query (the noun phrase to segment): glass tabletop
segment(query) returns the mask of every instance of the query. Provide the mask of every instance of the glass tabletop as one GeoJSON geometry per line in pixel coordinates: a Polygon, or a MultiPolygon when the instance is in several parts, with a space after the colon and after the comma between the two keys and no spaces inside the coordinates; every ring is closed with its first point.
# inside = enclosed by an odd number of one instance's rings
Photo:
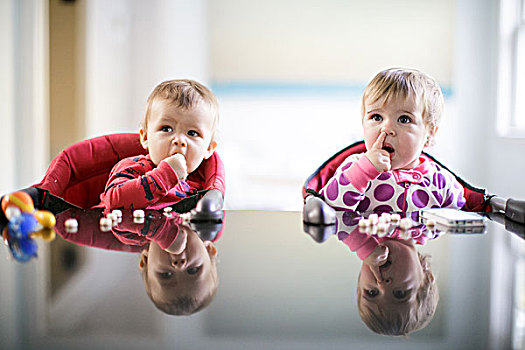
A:
{"type": "MultiPolygon", "coordinates": [[[[100,225],[101,211],[74,209],[57,215],[57,239],[40,250],[38,259],[34,259],[25,270],[19,286],[24,302],[19,307],[25,348],[81,349],[86,348],[229,349],[320,349],[376,348],[387,345],[392,349],[437,349],[524,348],[525,246],[522,226],[505,225],[504,219],[487,220],[485,229],[474,232],[456,233],[424,228],[416,222],[402,234],[393,229],[387,232],[367,232],[359,230],[358,217],[353,214],[338,213],[338,225],[330,227],[308,227],[303,225],[301,212],[243,211],[225,211],[222,224],[209,225],[188,222],[187,217],[152,211],[137,219],[130,211],[123,211],[121,220],[107,229],[100,225]],[[439,301],[434,315],[428,326],[405,337],[393,337],[375,334],[365,323],[358,310],[358,281],[363,263],[348,241],[355,235],[365,234],[380,242],[395,237],[413,242],[416,252],[430,256],[430,266],[439,291],[439,301]],[[147,288],[143,268],[154,266],[152,244],[175,253],[181,246],[195,244],[195,252],[187,254],[183,272],[187,278],[200,277],[198,284],[173,279],[176,274],[166,271],[148,270],[158,281],[147,288]],[[193,313],[191,306],[186,306],[187,316],[168,315],[155,306],[147,291],[158,296],[166,279],[177,292],[191,290],[207,300],[201,310],[193,313]],[[67,219],[76,218],[78,225],[77,229],[67,219]]],[[[172,266],[178,262],[169,256],[159,257],[172,266]]]]}

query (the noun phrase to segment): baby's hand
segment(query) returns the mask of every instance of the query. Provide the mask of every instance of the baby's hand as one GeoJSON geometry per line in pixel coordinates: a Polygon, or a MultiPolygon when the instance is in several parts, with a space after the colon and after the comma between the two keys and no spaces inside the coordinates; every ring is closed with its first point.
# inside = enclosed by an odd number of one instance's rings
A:
{"type": "Polygon", "coordinates": [[[180,255],[186,249],[187,243],[187,234],[185,230],[181,229],[180,229],[177,235],[177,236],[173,242],[169,247],[164,250],[167,252],[173,254],[180,255]]]}
{"type": "Polygon", "coordinates": [[[390,155],[387,151],[382,149],[383,147],[383,143],[386,137],[386,132],[381,132],[377,139],[370,149],[365,153],[365,155],[379,172],[385,172],[391,170],[391,164],[390,155]]]}
{"type": "Polygon", "coordinates": [[[382,265],[387,261],[389,250],[387,246],[379,244],[374,250],[368,257],[364,259],[364,262],[371,266],[373,266],[378,267],[382,265]]]}
{"type": "Polygon", "coordinates": [[[185,157],[181,154],[175,154],[173,155],[168,157],[163,160],[164,161],[168,163],[173,169],[177,175],[177,176],[180,180],[184,180],[187,176],[188,175],[187,170],[187,166],[185,157]]]}

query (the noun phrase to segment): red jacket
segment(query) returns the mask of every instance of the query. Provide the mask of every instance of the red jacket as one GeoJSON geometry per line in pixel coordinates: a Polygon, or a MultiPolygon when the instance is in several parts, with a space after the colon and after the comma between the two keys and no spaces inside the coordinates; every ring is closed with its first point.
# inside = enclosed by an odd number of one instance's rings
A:
{"type": "MultiPolygon", "coordinates": [[[[114,134],[97,137],[76,143],[63,150],[51,163],[42,181],[32,187],[44,189],[70,203],[82,208],[90,208],[100,203],[100,196],[104,190],[112,169],[118,162],[126,158],[139,155],[146,155],[147,153],[140,143],[139,134],[135,133],[126,133],[122,134],[114,134]]],[[[215,151],[209,159],[205,159],[197,169],[188,176],[187,183],[192,187],[198,190],[218,189],[225,195],[225,177],[223,163],[215,151]]]]}

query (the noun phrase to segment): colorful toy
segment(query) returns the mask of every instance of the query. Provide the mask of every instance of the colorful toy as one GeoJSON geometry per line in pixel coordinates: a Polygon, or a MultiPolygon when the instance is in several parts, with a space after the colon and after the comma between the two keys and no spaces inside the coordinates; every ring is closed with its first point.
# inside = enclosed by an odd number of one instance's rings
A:
{"type": "Polygon", "coordinates": [[[1,203],[2,210],[8,220],[7,226],[3,230],[2,235],[5,243],[9,248],[13,257],[18,261],[25,262],[36,256],[38,247],[33,238],[39,238],[47,242],[52,241],[56,235],[54,228],[56,221],[55,217],[51,212],[42,210],[35,210],[32,198],[25,192],[19,191],[4,196],[1,203]]]}

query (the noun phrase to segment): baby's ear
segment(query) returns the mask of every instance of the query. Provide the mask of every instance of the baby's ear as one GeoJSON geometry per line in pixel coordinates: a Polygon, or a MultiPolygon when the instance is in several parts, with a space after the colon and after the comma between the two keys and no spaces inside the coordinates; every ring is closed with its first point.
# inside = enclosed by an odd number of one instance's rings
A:
{"type": "Polygon", "coordinates": [[[429,147],[434,145],[434,139],[436,134],[438,130],[438,126],[434,126],[434,127],[428,130],[427,139],[425,145],[425,147],[429,147]]]}
{"type": "Polygon", "coordinates": [[[211,141],[204,155],[204,159],[206,159],[210,158],[214,151],[217,146],[217,142],[215,141],[211,141]]]}
{"type": "Polygon", "coordinates": [[[139,264],[140,269],[143,270],[146,266],[147,268],[148,253],[147,249],[143,249],[141,253],[141,256],[139,264]]]}
{"type": "Polygon", "coordinates": [[[148,143],[147,132],[141,127],[139,131],[140,137],[140,142],[144,149],[147,150],[148,150],[148,143]]]}
{"type": "Polygon", "coordinates": [[[426,279],[431,283],[433,283],[435,279],[432,270],[431,272],[430,264],[427,259],[423,259],[421,262],[422,269],[426,279]]]}
{"type": "Polygon", "coordinates": [[[432,271],[427,271],[427,277],[432,284],[435,280],[434,276],[432,271]]]}
{"type": "Polygon", "coordinates": [[[216,257],[217,255],[217,250],[215,246],[212,242],[208,241],[205,242],[206,250],[207,250],[210,257],[216,257]]]}

